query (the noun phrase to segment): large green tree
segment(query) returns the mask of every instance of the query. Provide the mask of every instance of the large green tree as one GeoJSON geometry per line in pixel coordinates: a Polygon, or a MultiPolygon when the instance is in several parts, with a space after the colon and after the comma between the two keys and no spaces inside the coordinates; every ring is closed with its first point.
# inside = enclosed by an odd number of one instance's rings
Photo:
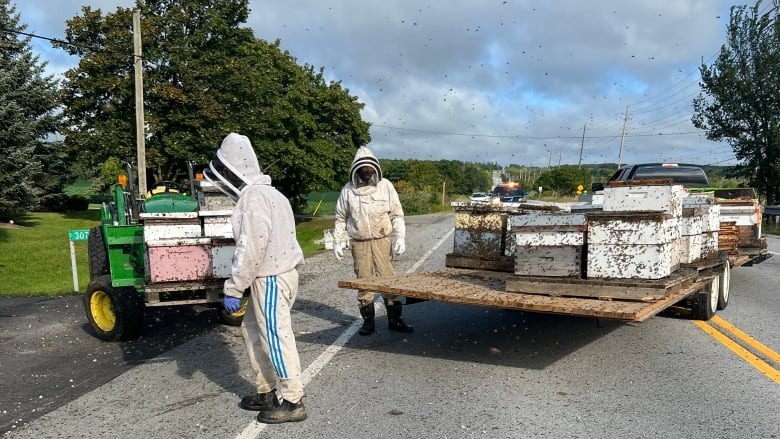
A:
{"type": "Polygon", "coordinates": [[[765,13],[758,12],[762,1],[758,1],[753,7],[735,6],[731,8],[726,44],[722,46],[718,57],[710,66],[704,65],[700,66],[702,92],[694,101],[693,125],[705,130],[709,139],[727,141],[732,147],[736,157],[740,162],[736,172],[744,178],[764,196],[768,204],[777,204],[780,199],[780,19],[777,5],[765,13]]]}
{"type": "MultiPolygon", "coordinates": [[[[308,65],[299,65],[294,57],[280,49],[279,41],[272,44],[255,38],[251,30],[242,26],[248,17],[248,2],[244,0],[138,0],[137,7],[141,13],[147,167],[152,181],[177,179],[186,176],[186,159],[193,159],[200,167],[206,164],[225,135],[231,131],[248,135],[255,146],[262,168],[274,178],[276,186],[299,208],[307,191],[330,188],[336,175],[342,180],[356,149],[369,141],[368,126],[360,117],[361,104],[336,82],[327,82],[321,72],[308,65]]],[[[68,123],[65,140],[68,150],[79,157],[86,169],[99,169],[106,161],[136,157],[132,11],[122,8],[105,15],[99,10],[83,7],[82,15],[67,21],[66,42],[58,45],[80,58],[79,66],[67,72],[63,91],[68,123]]]]}
{"type": "Polygon", "coordinates": [[[52,76],[45,74],[45,63],[31,53],[30,38],[23,36],[26,28],[15,8],[8,0],[0,0],[0,81],[0,158],[0,217],[6,218],[21,211],[34,209],[50,198],[61,196],[67,173],[63,170],[64,158],[59,152],[57,144],[46,139],[57,131],[59,120],[57,94],[57,83],[52,76]]]}

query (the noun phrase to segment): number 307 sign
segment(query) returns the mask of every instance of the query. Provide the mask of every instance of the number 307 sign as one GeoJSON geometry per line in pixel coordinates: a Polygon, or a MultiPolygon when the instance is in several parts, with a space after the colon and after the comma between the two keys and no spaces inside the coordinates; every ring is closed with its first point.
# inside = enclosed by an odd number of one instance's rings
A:
{"type": "Polygon", "coordinates": [[[69,240],[74,241],[84,241],[88,240],[89,230],[70,230],[69,233],[69,240]]]}

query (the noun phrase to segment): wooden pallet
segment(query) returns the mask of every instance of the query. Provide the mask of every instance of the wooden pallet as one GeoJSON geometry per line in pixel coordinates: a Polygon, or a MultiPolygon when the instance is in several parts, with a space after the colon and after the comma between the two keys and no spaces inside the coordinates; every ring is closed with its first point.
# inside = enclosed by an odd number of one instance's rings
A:
{"type": "Polygon", "coordinates": [[[586,316],[636,322],[641,322],[682,300],[705,286],[716,275],[712,274],[700,275],[697,269],[685,270],[678,278],[646,282],[629,282],[625,280],[615,281],[600,280],[596,282],[579,279],[536,279],[535,292],[519,291],[506,291],[507,282],[519,280],[513,274],[480,270],[448,268],[440,271],[358,279],[340,280],[337,285],[341,288],[346,288],[387,293],[418,299],[556,314],[586,316]],[[613,287],[612,294],[589,295],[580,293],[570,294],[596,284],[590,291],[607,286],[613,287]],[[630,298],[620,297],[622,293],[633,288],[641,289],[640,293],[632,294],[630,298]],[[539,293],[545,288],[553,290],[566,293],[539,293]]]}

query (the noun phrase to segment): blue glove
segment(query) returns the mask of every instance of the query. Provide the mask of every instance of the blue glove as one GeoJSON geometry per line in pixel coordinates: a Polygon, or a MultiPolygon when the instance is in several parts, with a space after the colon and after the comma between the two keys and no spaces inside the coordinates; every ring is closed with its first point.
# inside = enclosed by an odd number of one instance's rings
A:
{"type": "Polygon", "coordinates": [[[223,304],[225,309],[231,314],[236,312],[240,309],[241,305],[239,298],[231,297],[233,296],[223,295],[223,304]]]}

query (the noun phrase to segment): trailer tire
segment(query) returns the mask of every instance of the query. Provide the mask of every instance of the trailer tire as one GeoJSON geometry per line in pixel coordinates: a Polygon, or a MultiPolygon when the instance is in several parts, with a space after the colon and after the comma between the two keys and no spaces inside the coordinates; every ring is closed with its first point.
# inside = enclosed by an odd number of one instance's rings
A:
{"type": "Polygon", "coordinates": [[[249,300],[246,296],[241,299],[241,305],[238,311],[234,313],[230,313],[222,306],[219,307],[219,312],[220,317],[225,324],[231,326],[241,326],[243,319],[245,315],[249,300]]]}
{"type": "Polygon", "coordinates": [[[137,291],[132,287],[112,287],[111,275],[103,275],[91,280],[84,297],[85,310],[90,324],[98,338],[108,341],[115,341],[131,339],[140,335],[142,330],[144,305],[137,291]]]}
{"type": "Polygon", "coordinates": [[[714,316],[717,310],[719,295],[719,277],[715,277],[711,281],[707,283],[702,291],[695,293],[692,303],[692,317],[696,320],[708,321],[714,316]]]}
{"type": "Polygon", "coordinates": [[[110,269],[104,236],[102,228],[101,226],[90,228],[87,241],[90,279],[95,279],[103,275],[106,275],[110,273],[110,269]]]}
{"type": "Polygon", "coordinates": [[[718,278],[719,282],[719,291],[717,307],[718,310],[723,310],[728,306],[730,294],[730,265],[727,260],[724,265],[724,270],[720,273],[718,278]]]}

